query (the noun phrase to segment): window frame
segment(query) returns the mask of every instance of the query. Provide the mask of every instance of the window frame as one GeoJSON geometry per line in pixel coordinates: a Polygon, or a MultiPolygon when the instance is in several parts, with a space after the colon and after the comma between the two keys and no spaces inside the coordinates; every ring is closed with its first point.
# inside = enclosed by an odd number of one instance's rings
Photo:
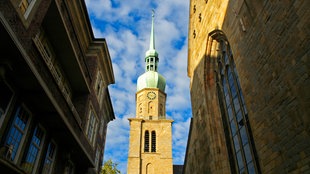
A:
{"type": "Polygon", "coordinates": [[[38,162],[41,160],[41,156],[43,149],[45,141],[46,131],[41,124],[36,124],[32,132],[31,137],[29,137],[29,143],[26,149],[25,150],[24,156],[21,163],[22,168],[27,172],[25,173],[36,173],[39,168],[40,167],[38,167],[40,163],[38,162]],[[33,162],[33,166],[29,168],[25,168],[28,161],[26,160],[35,154],[32,153],[36,153],[35,156],[35,158],[33,162]],[[38,130],[41,131],[38,133],[42,133],[40,139],[41,137],[41,139],[38,145],[38,137],[34,137],[37,136],[38,130]],[[36,150],[37,150],[37,152],[33,151],[36,150]]]}
{"type": "Polygon", "coordinates": [[[15,96],[16,96],[16,94],[13,88],[11,88],[11,86],[7,83],[6,82],[4,79],[0,79],[1,82],[0,83],[4,83],[2,84],[4,85],[11,91],[12,95],[11,95],[9,100],[6,106],[5,107],[7,108],[2,108],[2,110],[0,106],[0,128],[1,128],[5,118],[6,118],[6,117],[8,113],[9,108],[11,108],[13,104],[15,96]]]}
{"type": "Polygon", "coordinates": [[[150,130],[145,130],[144,133],[144,152],[147,153],[156,153],[157,149],[156,148],[157,141],[156,132],[155,130],[149,131],[150,130]]]}
{"type": "Polygon", "coordinates": [[[72,160],[68,160],[65,165],[64,174],[74,174],[76,169],[75,166],[75,165],[72,160]]]}
{"type": "MultiPolygon", "coordinates": [[[[18,160],[21,158],[22,154],[22,149],[24,145],[25,141],[26,138],[29,132],[29,128],[32,120],[32,116],[31,112],[27,109],[25,105],[21,104],[22,105],[18,106],[15,108],[14,117],[12,121],[9,129],[5,136],[6,136],[5,142],[5,146],[8,147],[8,153],[12,153],[10,154],[10,158],[8,160],[12,161],[15,164],[17,164],[18,160]],[[22,131],[21,134],[22,134],[19,143],[18,141],[18,146],[15,152],[13,160],[12,157],[14,150],[14,145],[12,150],[11,148],[11,143],[7,142],[10,140],[11,135],[10,135],[12,131],[22,131]],[[23,131],[20,127],[19,128],[16,122],[18,120],[16,120],[19,115],[21,111],[22,111],[28,115],[27,121],[25,125],[22,127],[24,127],[23,131]],[[16,130],[13,130],[13,126],[14,128],[16,130]]],[[[16,133],[13,134],[16,135],[16,133]]]]}
{"type": "Polygon", "coordinates": [[[93,146],[95,145],[95,140],[98,130],[97,131],[98,127],[98,118],[95,112],[94,111],[92,104],[91,106],[90,104],[89,111],[87,118],[87,122],[85,131],[85,135],[89,143],[93,146]],[[94,121],[93,124],[90,122],[94,121]],[[91,127],[91,131],[90,129],[91,127]]]}
{"type": "Polygon", "coordinates": [[[98,102],[100,106],[101,109],[102,106],[103,98],[104,88],[104,84],[105,84],[103,76],[100,69],[98,69],[96,77],[96,81],[94,85],[94,89],[98,102]],[[99,86],[99,89],[96,88],[99,86]]]}
{"type": "Polygon", "coordinates": [[[45,154],[45,155],[42,162],[42,174],[51,174],[53,172],[56,158],[58,148],[56,142],[54,140],[50,140],[47,144],[47,148],[45,154]],[[52,156],[53,157],[49,156],[50,152],[49,154],[50,145],[53,144],[54,148],[54,150],[52,156]],[[51,165],[47,167],[46,166],[46,162],[47,160],[52,161],[51,165]]]}
{"type": "Polygon", "coordinates": [[[100,128],[99,129],[99,133],[100,137],[103,137],[103,133],[105,129],[106,125],[105,127],[105,121],[104,117],[101,117],[100,128]]]}
{"type": "Polygon", "coordinates": [[[95,156],[95,170],[98,171],[99,171],[100,167],[99,163],[100,161],[100,157],[101,149],[99,148],[99,144],[97,144],[97,146],[95,156]]]}
{"type": "Polygon", "coordinates": [[[241,89],[238,75],[234,61],[233,55],[228,41],[219,38],[218,42],[217,73],[217,88],[222,95],[219,95],[220,104],[222,105],[221,108],[223,119],[226,123],[228,131],[224,131],[228,134],[229,139],[228,139],[233,156],[235,165],[235,169],[240,173],[244,172],[248,173],[250,165],[254,166],[254,173],[260,173],[254,142],[252,138],[252,135],[246,107],[242,93],[242,89],[241,89]],[[250,152],[251,160],[246,159],[249,157],[250,152]],[[247,151],[244,149],[248,147],[247,151]],[[244,143],[245,139],[247,141],[244,143]]]}
{"type": "Polygon", "coordinates": [[[18,6],[19,9],[24,18],[27,20],[37,0],[30,0],[30,3],[29,0],[21,0],[18,6]]]}

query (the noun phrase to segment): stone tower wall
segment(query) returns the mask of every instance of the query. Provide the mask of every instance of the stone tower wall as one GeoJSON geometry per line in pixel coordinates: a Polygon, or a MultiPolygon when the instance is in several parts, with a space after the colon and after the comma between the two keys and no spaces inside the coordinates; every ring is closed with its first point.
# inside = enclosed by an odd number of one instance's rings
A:
{"type": "Polygon", "coordinates": [[[191,93],[193,120],[188,143],[185,165],[185,173],[226,173],[230,170],[228,157],[222,142],[225,146],[224,131],[220,118],[220,114],[214,79],[212,73],[215,63],[212,53],[217,51],[207,46],[210,44],[209,35],[215,29],[222,30],[231,46],[241,86],[249,114],[249,121],[251,126],[259,163],[262,173],[305,173],[310,172],[310,81],[309,77],[310,69],[310,29],[309,11],[310,1],[305,0],[297,1],[255,1],[244,0],[230,1],[226,4],[221,1],[203,1],[191,0],[190,7],[189,40],[188,67],[188,74],[191,79],[191,93]],[[216,162],[215,158],[222,159],[227,162],[216,162]],[[208,131],[206,129],[213,126],[216,128],[208,131]],[[198,126],[202,123],[207,126],[198,126]],[[205,90],[203,93],[197,91],[205,90]]]}

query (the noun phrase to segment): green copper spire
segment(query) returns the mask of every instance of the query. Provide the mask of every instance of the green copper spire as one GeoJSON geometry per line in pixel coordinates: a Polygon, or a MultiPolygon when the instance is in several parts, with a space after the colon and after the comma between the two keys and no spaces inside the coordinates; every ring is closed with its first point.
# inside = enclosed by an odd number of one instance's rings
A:
{"type": "Polygon", "coordinates": [[[145,68],[146,72],[140,76],[139,77],[137,81],[137,91],[141,90],[145,88],[157,88],[164,92],[165,91],[166,81],[164,77],[157,72],[158,68],[158,64],[159,60],[157,51],[155,49],[155,44],[154,25],[154,10],[152,10],[152,23],[150,41],[150,46],[148,51],[146,51],[145,62],[145,68]]]}
{"type": "Polygon", "coordinates": [[[152,25],[151,29],[150,44],[149,50],[146,52],[146,56],[145,60],[146,64],[146,68],[145,66],[146,71],[157,71],[158,62],[159,60],[157,51],[155,49],[155,43],[154,26],[154,10],[152,10],[152,25]]]}
{"type": "Polygon", "coordinates": [[[151,32],[150,41],[150,45],[149,50],[155,50],[155,45],[154,30],[154,18],[155,14],[154,16],[155,11],[153,9],[152,11],[152,23],[151,32]]]}

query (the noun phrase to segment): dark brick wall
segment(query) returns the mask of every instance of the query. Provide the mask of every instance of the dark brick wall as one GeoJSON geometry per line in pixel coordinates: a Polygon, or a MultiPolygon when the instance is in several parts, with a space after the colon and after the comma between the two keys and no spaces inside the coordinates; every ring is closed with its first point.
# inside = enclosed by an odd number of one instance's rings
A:
{"type": "MultiPolygon", "coordinates": [[[[84,132],[85,125],[87,121],[86,117],[88,113],[89,103],[93,104],[95,111],[99,117],[99,123],[101,117],[105,117],[108,112],[98,105],[97,98],[93,90],[92,83],[96,77],[96,72],[99,66],[98,59],[102,59],[101,55],[96,57],[86,57],[83,52],[77,36],[80,33],[74,33],[74,27],[71,22],[67,10],[65,1],[57,1],[66,18],[65,25],[69,28],[72,39],[74,43],[73,49],[77,52],[76,60],[81,62],[81,70],[85,75],[85,82],[90,86],[90,91],[86,91],[79,93],[73,93],[73,102],[82,121],[82,126],[78,124],[69,105],[65,99],[54,78],[34,43],[33,38],[40,28],[47,12],[51,5],[51,1],[37,0],[34,10],[31,15],[31,20],[27,21],[19,14],[14,5],[15,1],[0,1],[1,22],[0,25],[4,28],[1,32],[8,28],[11,29],[15,37],[11,39],[8,35],[4,41],[14,45],[14,51],[19,52],[13,55],[13,51],[8,55],[0,60],[0,64],[8,62],[13,66],[12,70],[8,71],[10,76],[14,76],[14,79],[31,79],[31,82],[35,81],[35,85],[28,85],[31,87],[35,86],[34,89],[24,89],[16,84],[12,85],[16,91],[17,97],[13,98],[20,103],[24,103],[33,113],[33,122],[38,123],[44,127],[48,135],[51,136],[58,146],[56,173],[62,173],[68,154],[72,155],[71,160],[77,163],[76,169],[91,167],[89,156],[94,162],[97,145],[99,145],[102,151],[104,148],[106,130],[109,119],[105,119],[103,137],[97,136],[95,147],[91,146],[86,137],[84,132]],[[39,105],[43,107],[41,109],[31,101],[42,101],[44,100],[36,95],[31,96],[28,93],[35,93],[39,91],[49,106],[39,105]],[[17,77],[12,72],[17,67],[24,67],[28,72],[17,77]],[[54,101],[60,106],[61,114],[58,111],[52,103],[54,101]],[[79,139],[79,143],[73,138],[71,130],[79,139]],[[15,48],[17,42],[22,49],[21,49],[15,48]],[[15,61],[21,63],[16,67],[15,61]],[[26,100],[29,95],[32,99],[26,100]],[[69,137],[63,142],[65,136],[69,137]],[[88,66],[86,60],[90,60],[88,66]],[[4,20],[8,25],[2,23],[4,20]],[[28,92],[27,94],[23,94],[24,91],[28,92]],[[41,86],[45,84],[48,86],[41,86]]],[[[0,132],[5,132],[7,124],[3,125],[5,126],[0,125],[0,132]]],[[[6,116],[5,124],[14,117],[6,116]]],[[[0,146],[3,145],[4,138],[1,134],[0,146]]],[[[87,171],[77,171],[77,173],[87,173],[87,171]]],[[[10,34],[5,33],[1,33],[2,37],[10,34]]],[[[102,163],[102,155],[99,162],[102,163]]],[[[84,24],[86,21],[79,21],[84,24]]],[[[108,98],[105,91],[105,98],[108,98]]],[[[4,48],[1,49],[3,53],[4,48]]]]}

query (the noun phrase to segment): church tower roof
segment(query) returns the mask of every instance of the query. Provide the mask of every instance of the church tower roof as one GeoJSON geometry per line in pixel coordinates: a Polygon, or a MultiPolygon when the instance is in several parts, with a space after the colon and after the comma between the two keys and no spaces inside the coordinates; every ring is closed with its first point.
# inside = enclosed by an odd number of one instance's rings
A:
{"type": "Polygon", "coordinates": [[[145,88],[158,88],[162,91],[164,92],[165,91],[166,81],[164,77],[157,72],[158,70],[158,64],[159,60],[158,53],[155,49],[155,43],[154,24],[154,9],[152,12],[152,23],[150,39],[150,46],[148,51],[146,51],[145,58],[145,70],[146,72],[140,76],[139,77],[137,83],[137,91],[141,90],[145,88]]]}
{"type": "Polygon", "coordinates": [[[155,56],[153,57],[158,57],[158,54],[156,50],[155,49],[155,42],[154,27],[154,10],[152,10],[152,25],[151,29],[150,42],[149,50],[146,53],[146,57],[155,56]]]}

